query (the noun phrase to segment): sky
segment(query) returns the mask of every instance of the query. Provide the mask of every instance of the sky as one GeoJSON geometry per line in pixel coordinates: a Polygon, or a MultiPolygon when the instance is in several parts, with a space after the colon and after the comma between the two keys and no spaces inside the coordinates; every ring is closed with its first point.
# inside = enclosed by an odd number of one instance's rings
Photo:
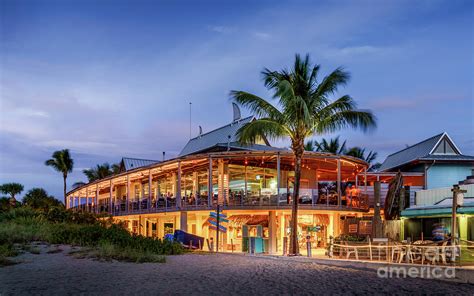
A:
{"type": "MultiPolygon", "coordinates": [[[[44,1],[0,0],[0,183],[17,182],[24,184],[25,192],[34,187],[41,187],[62,200],[62,176],[43,164],[55,150],[70,148],[75,164],[67,184],[86,180],[82,170],[103,162],[116,163],[124,156],[161,160],[162,151],[166,151],[167,158],[176,156],[189,139],[189,102],[192,102],[191,131],[195,137],[199,126],[206,132],[230,122],[233,118],[229,90],[245,90],[270,99],[270,94],[263,85],[260,72],[265,68],[279,70],[291,66],[295,53],[310,54],[313,63],[321,65],[321,78],[340,66],[351,73],[352,81],[335,95],[334,99],[349,93],[357,102],[359,108],[372,110],[377,118],[377,128],[371,132],[344,130],[323,137],[340,136],[350,146],[359,146],[378,152],[380,163],[389,154],[441,132],[447,131],[464,154],[474,155],[474,105],[473,100],[474,72],[474,1],[400,1],[210,1],[88,1],[44,1]]],[[[280,141],[273,145],[285,146],[288,142],[280,141]]],[[[243,115],[249,115],[248,110],[242,110],[243,115]]]]}

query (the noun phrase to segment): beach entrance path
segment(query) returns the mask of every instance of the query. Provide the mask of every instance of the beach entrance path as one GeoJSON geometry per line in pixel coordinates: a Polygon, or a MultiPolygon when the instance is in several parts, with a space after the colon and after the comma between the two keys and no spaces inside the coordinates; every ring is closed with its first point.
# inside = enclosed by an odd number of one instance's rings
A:
{"type": "Polygon", "coordinates": [[[362,270],[320,265],[313,263],[230,254],[190,254],[178,256],[168,256],[165,264],[149,263],[140,264],[116,262],[101,262],[88,259],[77,259],[67,254],[69,247],[64,246],[65,251],[49,255],[44,251],[38,255],[27,253],[15,258],[24,262],[19,264],[0,268],[0,295],[137,295],[266,295],[289,294],[307,295],[316,294],[433,294],[454,294],[465,295],[474,293],[473,285],[422,279],[382,279],[377,277],[377,273],[372,270],[362,270]]]}

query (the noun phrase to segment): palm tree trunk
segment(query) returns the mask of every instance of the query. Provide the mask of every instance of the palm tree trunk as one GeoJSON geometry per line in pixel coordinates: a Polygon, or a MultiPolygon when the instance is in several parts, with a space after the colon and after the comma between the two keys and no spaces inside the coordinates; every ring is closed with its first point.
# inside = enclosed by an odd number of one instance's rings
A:
{"type": "Polygon", "coordinates": [[[66,200],[66,193],[67,187],[66,183],[67,175],[63,174],[63,182],[64,198],[64,206],[67,207],[66,200]]]}
{"type": "Polygon", "coordinates": [[[290,247],[289,254],[294,256],[299,255],[298,232],[298,203],[300,186],[301,172],[301,162],[304,151],[304,146],[296,148],[295,152],[295,174],[294,187],[292,209],[291,226],[290,247]]]}

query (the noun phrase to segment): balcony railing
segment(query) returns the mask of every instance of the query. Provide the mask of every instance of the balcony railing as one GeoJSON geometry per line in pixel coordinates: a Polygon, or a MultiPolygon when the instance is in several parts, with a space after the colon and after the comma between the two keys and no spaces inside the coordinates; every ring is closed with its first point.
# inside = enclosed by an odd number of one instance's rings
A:
{"type": "MultiPolygon", "coordinates": [[[[72,209],[77,210],[100,213],[109,214],[116,216],[122,215],[167,212],[183,210],[209,210],[217,207],[218,201],[217,194],[209,202],[207,196],[202,196],[195,198],[183,198],[179,204],[175,198],[143,199],[129,202],[127,207],[127,202],[100,203],[94,206],[90,204],[83,204],[79,206],[72,207],[72,209]]],[[[316,196],[300,195],[299,200],[299,206],[304,209],[353,210],[368,210],[368,196],[364,194],[360,194],[356,196],[342,197],[340,201],[336,195],[327,195],[316,196]]],[[[292,204],[292,197],[287,194],[282,194],[278,195],[264,195],[254,196],[234,195],[219,202],[222,209],[229,209],[276,208],[291,208],[292,204]]]]}

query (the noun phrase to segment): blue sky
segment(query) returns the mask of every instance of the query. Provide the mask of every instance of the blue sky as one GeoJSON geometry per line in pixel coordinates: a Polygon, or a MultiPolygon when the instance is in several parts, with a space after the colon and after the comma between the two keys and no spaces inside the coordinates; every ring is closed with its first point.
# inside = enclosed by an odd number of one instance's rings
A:
{"type": "Polygon", "coordinates": [[[27,189],[40,186],[61,199],[62,185],[61,176],[43,164],[56,149],[70,148],[75,160],[75,170],[70,177],[69,184],[85,179],[81,170],[102,162],[118,162],[122,156],[160,159],[162,150],[170,157],[177,154],[189,138],[188,103],[193,102],[192,131],[196,135],[199,124],[207,131],[229,122],[233,116],[228,94],[231,89],[251,91],[265,97],[269,95],[260,79],[260,71],[265,67],[277,70],[291,65],[295,53],[310,53],[314,63],[321,64],[323,75],[341,65],[352,73],[352,81],[337,94],[349,94],[356,99],[360,108],[371,109],[378,117],[378,128],[373,132],[344,131],[334,134],[348,140],[348,146],[362,146],[378,152],[380,162],[387,154],[446,130],[465,154],[474,155],[474,115],[473,96],[474,74],[474,5],[472,1],[291,1],[12,1],[0,0],[0,182],[21,182],[27,189]]]}

